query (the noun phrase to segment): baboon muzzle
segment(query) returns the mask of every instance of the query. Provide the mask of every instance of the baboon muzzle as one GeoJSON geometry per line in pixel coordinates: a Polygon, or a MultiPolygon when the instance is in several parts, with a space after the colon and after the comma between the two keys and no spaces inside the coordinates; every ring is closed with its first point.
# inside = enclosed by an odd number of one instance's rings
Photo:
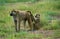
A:
{"type": "Polygon", "coordinates": [[[13,16],[12,12],[10,15],[11,16],[13,16]]]}

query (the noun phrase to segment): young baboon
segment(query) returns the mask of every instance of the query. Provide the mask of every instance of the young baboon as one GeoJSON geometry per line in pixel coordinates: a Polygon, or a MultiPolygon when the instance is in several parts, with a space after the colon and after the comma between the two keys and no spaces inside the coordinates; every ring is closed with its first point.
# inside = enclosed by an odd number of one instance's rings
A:
{"type": "Polygon", "coordinates": [[[34,30],[38,30],[40,27],[40,14],[37,14],[34,16],[35,20],[33,24],[34,27],[33,28],[34,30]]]}
{"type": "Polygon", "coordinates": [[[29,26],[32,31],[33,27],[33,23],[32,22],[34,18],[31,12],[32,11],[26,11],[16,10],[12,10],[10,14],[11,17],[12,15],[14,20],[16,32],[19,31],[20,31],[20,25],[21,21],[24,21],[24,27],[27,20],[29,25],[29,26]]]}

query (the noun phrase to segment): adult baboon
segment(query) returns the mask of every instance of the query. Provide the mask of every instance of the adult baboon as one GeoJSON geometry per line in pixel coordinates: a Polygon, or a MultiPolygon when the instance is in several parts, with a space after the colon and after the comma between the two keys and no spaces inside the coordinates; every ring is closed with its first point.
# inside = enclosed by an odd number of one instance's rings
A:
{"type": "Polygon", "coordinates": [[[33,28],[34,30],[38,30],[40,27],[40,14],[37,14],[34,16],[35,20],[33,24],[34,27],[33,28]]]}
{"type": "Polygon", "coordinates": [[[34,18],[31,12],[32,11],[26,11],[16,10],[12,10],[10,14],[11,17],[12,15],[14,20],[15,26],[16,31],[20,31],[20,25],[21,21],[24,21],[24,27],[27,20],[29,25],[29,26],[32,31],[33,27],[33,23],[32,22],[34,18]]]}

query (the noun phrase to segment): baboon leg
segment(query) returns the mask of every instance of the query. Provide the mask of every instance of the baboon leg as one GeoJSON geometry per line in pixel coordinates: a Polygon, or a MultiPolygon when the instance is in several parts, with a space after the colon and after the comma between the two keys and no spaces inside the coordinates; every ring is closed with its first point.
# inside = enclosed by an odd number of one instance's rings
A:
{"type": "Polygon", "coordinates": [[[26,18],[24,21],[24,30],[26,30],[26,18]]]}
{"type": "Polygon", "coordinates": [[[20,31],[20,20],[18,23],[18,31],[20,31]]]}
{"type": "Polygon", "coordinates": [[[15,26],[16,33],[18,31],[17,26],[17,20],[14,20],[15,26]]]}
{"type": "Polygon", "coordinates": [[[18,18],[17,22],[18,20],[17,24],[18,28],[18,31],[20,31],[20,22],[18,18]]]}
{"type": "Polygon", "coordinates": [[[24,21],[24,27],[26,24],[26,18],[24,21]]]}
{"type": "Polygon", "coordinates": [[[33,24],[31,19],[32,18],[28,19],[28,23],[31,31],[32,30],[33,32],[33,24]]]}

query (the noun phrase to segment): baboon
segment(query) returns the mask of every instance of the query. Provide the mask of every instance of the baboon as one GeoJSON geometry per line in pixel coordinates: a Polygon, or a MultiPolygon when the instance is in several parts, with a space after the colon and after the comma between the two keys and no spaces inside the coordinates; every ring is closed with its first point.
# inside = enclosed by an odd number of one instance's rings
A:
{"type": "Polygon", "coordinates": [[[36,14],[34,17],[35,20],[33,24],[33,28],[34,30],[38,30],[40,27],[40,14],[36,14]]]}
{"type": "Polygon", "coordinates": [[[27,20],[28,22],[28,23],[31,31],[32,29],[33,31],[33,23],[32,22],[34,18],[31,12],[32,11],[26,11],[16,10],[12,10],[10,14],[11,17],[12,15],[14,20],[16,32],[19,31],[20,31],[20,25],[21,21],[24,21],[24,27],[27,20]]]}

